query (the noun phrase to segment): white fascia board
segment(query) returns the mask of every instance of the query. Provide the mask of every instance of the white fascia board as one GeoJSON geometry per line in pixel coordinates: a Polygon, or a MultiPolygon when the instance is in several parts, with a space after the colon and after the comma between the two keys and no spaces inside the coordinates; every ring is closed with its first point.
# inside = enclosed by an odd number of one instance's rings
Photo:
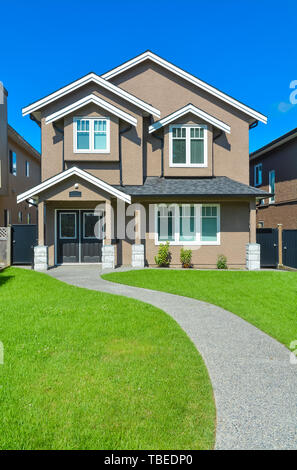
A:
{"type": "Polygon", "coordinates": [[[106,110],[129,123],[134,126],[137,126],[137,119],[106,101],[100,98],[94,94],[91,94],[87,96],[68,106],[48,116],[45,120],[46,124],[53,122],[64,117],[65,116],[90,103],[93,103],[106,110]]]}
{"type": "Polygon", "coordinates": [[[41,108],[87,84],[93,82],[117,95],[148,113],[160,117],[160,111],[147,103],[134,96],[117,86],[109,82],[103,78],[94,73],[91,73],[83,77],[53,93],[41,99],[22,109],[23,116],[31,113],[41,108]]]}
{"type": "Polygon", "coordinates": [[[49,188],[74,175],[80,177],[85,180],[119,199],[120,199],[129,204],[131,204],[131,196],[126,194],[101,180],[98,178],[76,167],[72,167],[72,168],[60,173],[25,192],[17,196],[17,203],[19,203],[32,198],[33,197],[49,188]]]}
{"type": "Polygon", "coordinates": [[[195,115],[223,131],[230,134],[232,129],[228,125],[214,117],[203,111],[193,105],[189,104],[166,117],[156,122],[149,126],[149,134],[172,122],[180,118],[186,114],[191,113],[195,115]]]}
{"type": "Polygon", "coordinates": [[[267,118],[266,116],[247,106],[233,98],[187,72],[160,57],[150,51],[148,51],[140,55],[121,65],[102,75],[104,79],[108,80],[148,59],[149,59],[166,69],[179,76],[191,83],[206,91],[241,111],[257,120],[267,124],[267,118]]]}

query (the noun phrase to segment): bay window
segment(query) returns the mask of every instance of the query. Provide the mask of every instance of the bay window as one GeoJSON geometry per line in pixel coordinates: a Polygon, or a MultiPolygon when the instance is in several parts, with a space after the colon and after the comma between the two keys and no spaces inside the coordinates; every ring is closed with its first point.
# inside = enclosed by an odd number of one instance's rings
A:
{"type": "Polygon", "coordinates": [[[156,207],[156,224],[155,243],[157,244],[168,241],[173,245],[220,245],[220,206],[217,204],[172,204],[170,205],[162,204],[156,207]]]}
{"type": "Polygon", "coordinates": [[[203,125],[172,125],[170,128],[170,167],[207,167],[207,127],[203,125]]]}
{"type": "Polygon", "coordinates": [[[110,150],[110,122],[109,118],[95,118],[75,118],[73,123],[74,143],[74,151],[77,153],[108,153],[110,150]]]}

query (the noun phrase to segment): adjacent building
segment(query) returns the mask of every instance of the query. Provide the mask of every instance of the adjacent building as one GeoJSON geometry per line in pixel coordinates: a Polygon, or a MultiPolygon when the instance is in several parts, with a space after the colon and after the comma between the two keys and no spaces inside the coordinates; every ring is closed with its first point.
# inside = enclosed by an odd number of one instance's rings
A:
{"type": "Polygon", "coordinates": [[[35,206],[24,200],[21,204],[17,204],[17,194],[27,190],[39,183],[41,178],[40,167],[41,160],[39,152],[32,147],[20,134],[7,123],[7,92],[1,84],[1,91],[2,97],[0,103],[0,226],[6,226],[10,224],[34,224],[37,220],[37,210],[35,206]]]}
{"type": "Polygon", "coordinates": [[[282,224],[284,229],[297,229],[297,128],[296,128],[271,142],[250,155],[250,184],[255,187],[273,194],[269,197],[263,199],[257,203],[257,226],[267,228],[276,228],[278,224],[282,224]]]}

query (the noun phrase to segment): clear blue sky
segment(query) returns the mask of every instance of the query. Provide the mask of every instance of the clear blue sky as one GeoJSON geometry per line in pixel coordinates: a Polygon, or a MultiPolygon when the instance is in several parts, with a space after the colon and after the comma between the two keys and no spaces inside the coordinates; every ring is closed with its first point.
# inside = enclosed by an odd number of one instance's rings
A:
{"type": "Polygon", "coordinates": [[[28,117],[22,118],[21,108],[91,71],[101,74],[147,49],[151,50],[193,74],[268,116],[268,125],[261,124],[250,132],[250,151],[256,149],[297,126],[297,105],[289,105],[290,82],[297,79],[297,2],[286,0],[221,0],[191,1],[163,0],[146,2],[141,0],[113,1],[94,0],[26,1],[1,1],[0,42],[1,46],[0,77],[9,93],[8,110],[10,124],[38,149],[40,149],[40,129],[28,117]]]}

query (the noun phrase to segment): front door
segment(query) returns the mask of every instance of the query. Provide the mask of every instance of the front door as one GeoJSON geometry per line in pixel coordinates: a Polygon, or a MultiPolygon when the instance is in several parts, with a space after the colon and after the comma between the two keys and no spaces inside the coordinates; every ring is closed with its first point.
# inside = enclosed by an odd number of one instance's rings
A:
{"type": "Polygon", "coordinates": [[[97,263],[101,262],[102,244],[102,227],[101,220],[103,220],[103,215],[95,215],[93,210],[59,210],[57,213],[57,264],[70,263],[97,263]]]}

